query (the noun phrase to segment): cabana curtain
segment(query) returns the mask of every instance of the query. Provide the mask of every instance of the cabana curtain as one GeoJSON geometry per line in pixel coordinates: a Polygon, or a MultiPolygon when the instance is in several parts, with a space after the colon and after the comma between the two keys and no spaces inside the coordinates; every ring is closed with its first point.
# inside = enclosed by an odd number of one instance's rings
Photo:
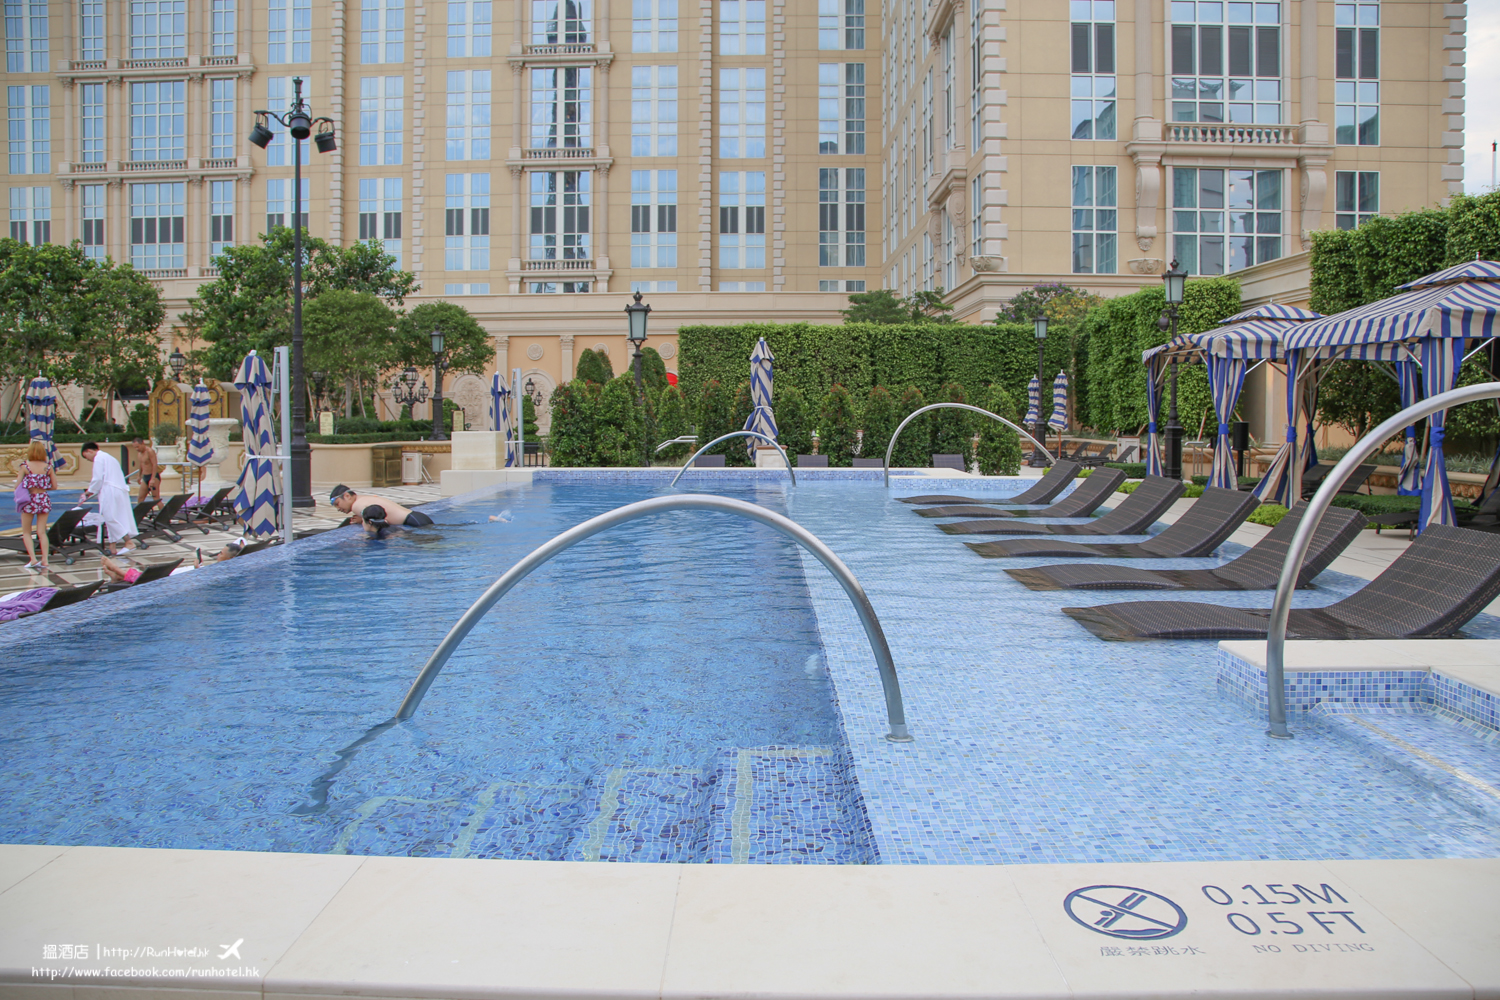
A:
{"type": "Polygon", "coordinates": [[[1237,472],[1231,454],[1229,432],[1231,419],[1244,381],[1247,368],[1245,360],[1237,358],[1222,358],[1209,355],[1207,359],[1207,369],[1210,391],[1218,420],[1218,429],[1209,481],[1210,486],[1233,490],[1238,488],[1237,472]]]}
{"type": "MultiPolygon", "coordinates": [[[[1429,446],[1421,493],[1422,497],[1418,523],[1424,526],[1434,524],[1452,525],[1456,523],[1450,486],[1447,479],[1443,445],[1446,411],[1438,411],[1428,418],[1428,434],[1429,446]]],[[[1422,343],[1423,380],[1426,398],[1454,389],[1464,353],[1464,337],[1449,338],[1427,338],[1422,343]]]]}
{"type": "MultiPolygon", "coordinates": [[[[1415,426],[1408,426],[1406,430],[1403,457],[1398,483],[1398,495],[1421,495],[1422,475],[1419,459],[1421,451],[1417,439],[1415,426]]],[[[1401,361],[1395,363],[1400,390],[1400,405],[1404,409],[1418,402],[1422,397],[1422,368],[1416,361],[1401,361]]]]}

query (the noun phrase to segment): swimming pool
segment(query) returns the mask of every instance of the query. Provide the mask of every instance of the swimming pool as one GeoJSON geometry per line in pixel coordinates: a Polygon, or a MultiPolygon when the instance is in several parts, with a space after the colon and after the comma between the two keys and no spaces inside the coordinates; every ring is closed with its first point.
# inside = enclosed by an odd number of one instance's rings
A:
{"type": "MultiPolygon", "coordinates": [[[[52,512],[49,516],[49,523],[68,507],[76,503],[83,491],[74,489],[48,491],[52,502],[52,512]]],[[[20,514],[16,511],[13,503],[7,502],[0,505],[0,531],[19,528],[21,524],[20,514]]]]}
{"type": "MultiPolygon", "coordinates": [[[[1017,561],[980,559],[890,496],[953,487],[804,478],[801,485],[701,476],[682,484],[782,510],[831,545],[867,588],[896,656],[915,744],[888,744],[876,670],[854,613],[831,576],[772,531],[725,516],[680,513],[615,528],[561,555],[502,600],[441,675],[414,721],[381,734],[335,774],[324,802],[315,784],[345,745],[390,715],[427,654],[472,600],[515,559],[568,526],[629,501],[666,493],[665,480],[624,470],[462,500],[435,514],[440,529],[372,544],[345,531],[250,561],[164,582],[149,595],[110,598],[143,610],[106,617],[86,608],[84,628],[54,627],[0,667],[0,715],[7,766],[0,780],[0,841],[566,859],[943,863],[1500,856],[1495,816],[1478,813],[1380,756],[1331,719],[1299,719],[1293,742],[1266,741],[1257,712],[1217,691],[1213,643],[1102,643],[1056,611],[1083,596],[1029,591],[1002,572],[1017,561]]],[[[1296,605],[1326,605],[1360,584],[1328,573],[1296,605]]],[[[1269,594],[1213,595],[1238,606],[1265,606],[1269,594]]],[[[1495,745],[1474,736],[1474,760],[1495,762],[1495,745]]],[[[1479,618],[1469,633],[1500,636],[1500,622],[1479,618]]],[[[1162,566],[1211,566],[1213,560],[1163,560],[1162,566]]]]}

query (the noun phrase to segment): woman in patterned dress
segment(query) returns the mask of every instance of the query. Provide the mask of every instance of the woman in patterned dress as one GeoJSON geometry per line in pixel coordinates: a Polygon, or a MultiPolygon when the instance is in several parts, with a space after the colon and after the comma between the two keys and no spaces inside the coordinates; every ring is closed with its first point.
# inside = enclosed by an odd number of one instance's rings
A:
{"type": "Polygon", "coordinates": [[[28,558],[27,569],[48,570],[49,544],[47,525],[51,504],[47,490],[58,488],[48,456],[46,442],[33,439],[30,444],[25,461],[21,462],[22,475],[17,485],[30,490],[30,499],[16,505],[22,521],[22,535],[28,558]],[[42,553],[40,562],[35,559],[32,536],[34,522],[42,553]],[[45,471],[35,473],[32,462],[45,471]]]}

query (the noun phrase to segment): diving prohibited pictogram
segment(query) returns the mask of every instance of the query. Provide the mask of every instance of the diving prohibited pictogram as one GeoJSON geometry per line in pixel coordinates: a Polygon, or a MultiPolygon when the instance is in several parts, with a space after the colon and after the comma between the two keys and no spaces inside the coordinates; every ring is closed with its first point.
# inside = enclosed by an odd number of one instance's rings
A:
{"type": "Polygon", "coordinates": [[[1187,927],[1187,914],[1176,903],[1157,893],[1133,887],[1114,885],[1095,885],[1074,890],[1067,895],[1063,903],[1064,909],[1074,921],[1089,929],[1108,936],[1132,940],[1155,940],[1171,937],[1187,927]]]}

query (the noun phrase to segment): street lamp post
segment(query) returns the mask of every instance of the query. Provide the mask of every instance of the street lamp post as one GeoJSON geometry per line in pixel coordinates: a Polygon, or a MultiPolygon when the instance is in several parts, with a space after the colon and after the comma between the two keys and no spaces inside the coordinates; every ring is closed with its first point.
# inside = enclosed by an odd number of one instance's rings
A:
{"type": "MultiPolygon", "coordinates": [[[[633,362],[635,383],[638,404],[644,406],[641,366],[642,356],[642,346],[647,339],[647,320],[651,310],[651,306],[642,303],[642,294],[638,290],[633,297],[633,303],[625,306],[628,322],[628,339],[633,348],[633,362]]],[[[643,466],[650,466],[649,443],[643,434],[643,466]]]]}
{"type": "MultiPolygon", "coordinates": [[[[1184,427],[1180,424],[1177,405],[1178,389],[1178,359],[1174,356],[1171,362],[1168,419],[1164,429],[1165,455],[1163,466],[1163,477],[1181,482],[1184,427]]],[[[1176,340],[1179,308],[1183,301],[1187,272],[1180,269],[1178,260],[1174,259],[1169,270],[1164,275],[1166,309],[1158,324],[1161,329],[1170,331],[1169,342],[1176,340]]]]}
{"type": "Polygon", "coordinates": [[[433,423],[433,430],[430,440],[441,441],[448,439],[444,429],[444,420],[442,388],[445,365],[443,355],[445,337],[441,330],[435,329],[430,333],[431,347],[434,358],[433,423]]]}
{"type": "Polygon", "coordinates": [[[424,379],[418,389],[418,373],[414,367],[408,365],[401,375],[391,381],[392,400],[400,407],[410,407],[426,401],[429,395],[427,384],[424,379]]]}
{"type": "Polygon", "coordinates": [[[179,349],[174,348],[173,352],[168,359],[168,363],[173,373],[174,382],[179,381],[186,363],[186,358],[179,349]]]}
{"type": "MultiPolygon", "coordinates": [[[[1048,318],[1044,312],[1034,318],[1034,333],[1038,350],[1038,366],[1037,370],[1038,400],[1036,422],[1034,428],[1034,433],[1038,441],[1045,441],[1046,425],[1044,398],[1045,379],[1044,372],[1044,347],[1048,329],[1048,318]]],[[[1046,465],[1046,461],[1040,449],[1034,448],[1029,463],[1031,467],[1042,467],[1046,465]]]]}
{"type": "Polygon", "coordinates": [[[267,110],[255,110],[256,122],[248,140],[264,150],[275,137],[267,125],[267,119],[275,121],[287,129],[293,141],[294,175],[292,226],[294,235],[292,355],[291,366],[291,435],[290,452],[292,503],[294,507],[310,508],[316,504],[311,492],[310,448],[306,436],[306,391],[303,363],[302,302],[302,213],[301,190],[302,142],[318,130],[313,140],[319,153],[333,152],[337,148],[333,120],[325,117],[314,119],[301,94],[303,80],[294,77],[294,99],[289,110],[283,116],[267,110]]]}

